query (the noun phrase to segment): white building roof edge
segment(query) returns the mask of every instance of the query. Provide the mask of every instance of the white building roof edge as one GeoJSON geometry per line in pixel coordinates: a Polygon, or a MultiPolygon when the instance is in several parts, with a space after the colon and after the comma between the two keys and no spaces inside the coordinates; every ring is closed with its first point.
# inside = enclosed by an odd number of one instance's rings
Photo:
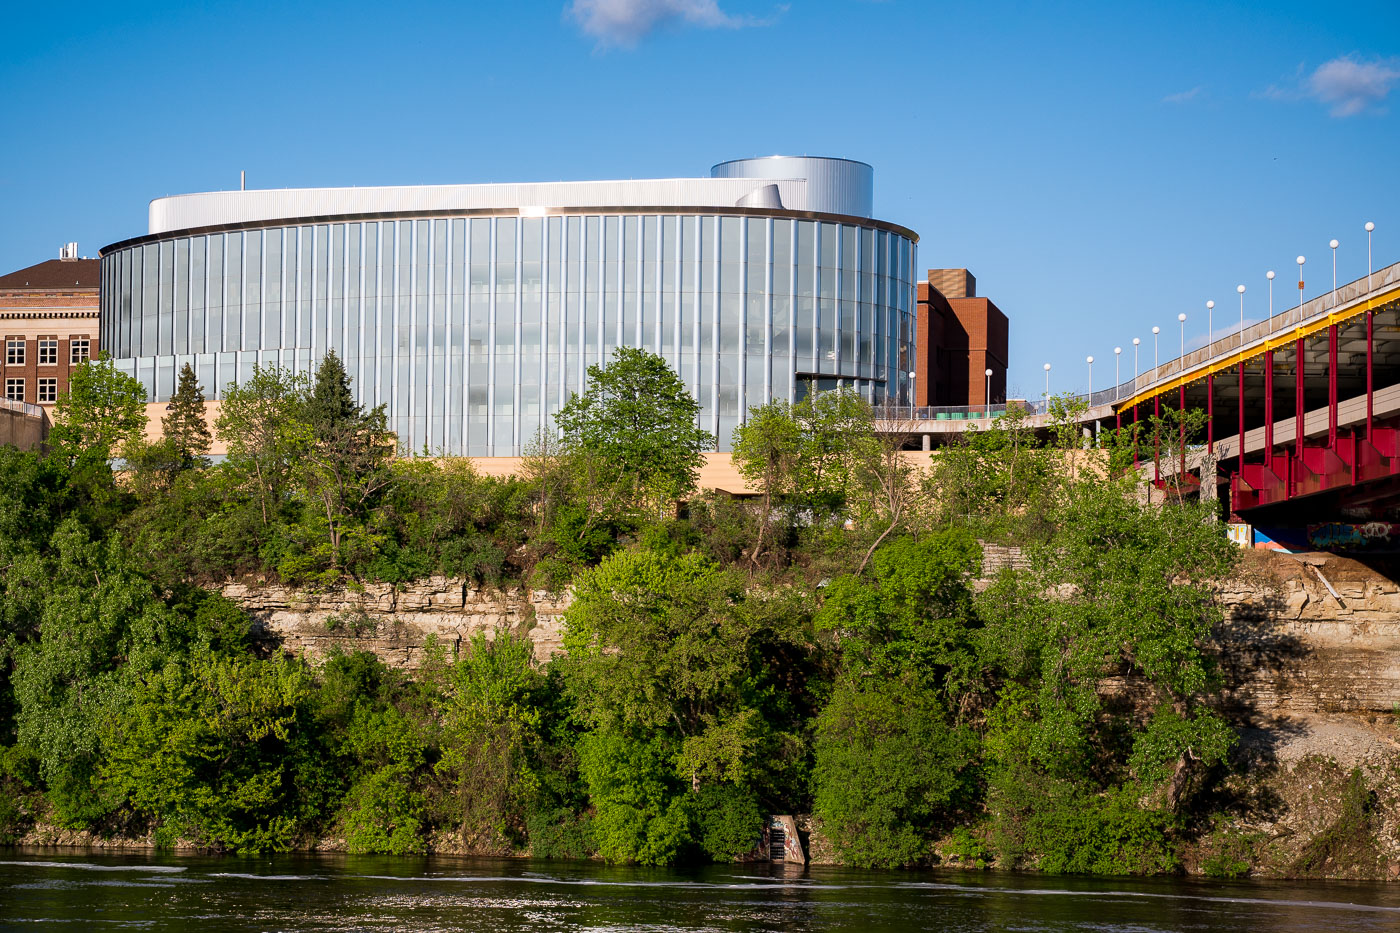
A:
{"type": "Polygon", "coordinates": [[[268,189],[195,193],[159,198],[149,204],[149,233],[153,235],[191,228],[297,220],[312,217],[441,211],[498,211],[548,209],[653,210],[660,212],[675,208],[734,207],[763,188],[776,185],[783,209],[798,211],[817,210],[869,218],[869,206],[855,201],[834,205],[851,209],[831,211],[831,198],[828,192],[808,192],[808,181],[798,178],[684,178],[676,179],[342,188],[268,189]]]}

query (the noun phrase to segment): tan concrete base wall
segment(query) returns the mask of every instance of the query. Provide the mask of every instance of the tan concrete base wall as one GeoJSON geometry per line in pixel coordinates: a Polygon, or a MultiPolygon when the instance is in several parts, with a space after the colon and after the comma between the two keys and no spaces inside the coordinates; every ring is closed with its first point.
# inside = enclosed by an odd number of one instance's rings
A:
{"type": "Polygon", "coordinates": [[[36,417],[13,409],[0,407],[0,445],[11,445],[22,450],[34,449],[41,445],[47,437],[50,425],[48,416],[36,417]]]}

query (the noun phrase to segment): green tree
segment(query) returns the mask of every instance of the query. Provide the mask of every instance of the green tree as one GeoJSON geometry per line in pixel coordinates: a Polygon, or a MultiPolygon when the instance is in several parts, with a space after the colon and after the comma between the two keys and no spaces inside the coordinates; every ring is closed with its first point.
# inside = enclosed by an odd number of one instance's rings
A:
{"type": "Polygon", "coordinates": [[[216,434],[225,443],[229,468],[247,478],[254,499],[259,503],[263,526],[268,525],[282,506],[294,467],[300,462],[312,440],[312,432],[306,417],[308,389],[306,377],[273,367],[265,367],[255,364],[251,378],[240,384],[230,383],[226,389],[215,427],[216,434]]]}
{"type": "MultiPolygon", "coordinates": [[[[732,802],[750,801],[735,814],[758,814],[756,800],[793,802],[793,783],[784,776],[799,770],[805,748],[791,720],[793,698],[782,687],[803,672],[801,617],[781,595],[750,601],[739,578],[698,555],[636,550],[616,552],[579,579],[566,619],[564,681],[578,715],[590,730],[580,746],[581,770],[597,813],[595,827],[600,851],[610,860],[671,861],[697,836],[710,854],[724,857],[742,831],[711,813],[717,794],[732,802]],[[791,658],[792,669],[777,672],[770,659],[791,658]],[[733,789],[711,793],[712,786],[733,789]]],[[[756,839],[757,817],[746,833],[756,839]]]]}
{"type": "Polygon", "coordinates": [[[180,371],[177,388],[166,408],[167,413],[162,422],[164,438],[170,444],[179,463],[185,468],[204,463],[211,446],[211,434],[205,415],[205,400],[203,391],[190,364],[186,362],[180,371]]]}
{"type": "Polygon", "coordinates": [[[696,789],[704,781],[743,780],[758,748],[760,733],[740,688],[751,671],[753,647],[759,634],[754,619],[735,604],[743,598],[741,582],[696,553],[675,557],[650,551],[627,551],[614,554],[579,580],[566,620],[565,648],[568,652],[570,687],[585,718],[596,727],[676,731],[681,744],[679,763],[696,789]]]}
{"type": "Polygon", "coordinates": [[[110,359],[84,361],[70,372],[69,390],[58,398],[53,411],[54,426],[49,436],[49,444],[59,456],[74,461],[84,454],[103,461],[117,455],[128,442],[141,438],[146,428],[146,390],[139,381],[117,370],[110,359]]]}
{"type": "Polygon", "coordinates": [[[685,498],[696,486],[702,451],[714,444],[713,436],[695,426],[700,407],[662,357],[639,349],[618,346],[609,365],[588,367],[588,387],[583,395],[574,395],[554,417],[567,446],[587,449],[601,456],[615,471],[636,476],[646,490],[661,501],[685,498]]]}
{"type": "Polygon", "coordinates": [[[873,408],[856,393],[848,390],[812,391],[792,406],[779,400],[752,410],[747,423],[735,429],[733,458],[741,474],[759,491],[768,510],[778,503],[816,512],[822,520],[843,513],[858,490],[857,471],[863,466],[870,472],[879,473],[884,450],[876,436],[873,408]]]}
{"type": "Polygon", "coordinates": [[[310,689],[302,663],[285,657],[267,661],[196,655],[188,663],[176,662],[148,676],[135,691],[132,702],[106,723],[106,743],[111,751],[102,769],[103,784],[157,824],[157,839],[168,845],[185,838],[204,848],[250,852],[289,849],[298,829],[289,801],[293,793],[288,750],[299,711],[310,689]]]}
{"type": "Polygon", "coordinates": [[[802,454],[802,430],[788,403],[782,399],[749,409],[748,418],[734,429],[731,459],[749,486],[759,490],[761,497],[758,520],[758,534],[750,549],[750,563],[757,568],[775,523],[776,507],[784,496],[791,491],[791,479],[797,474],[802,454]]]}
{"type": "Polygon", "coordinates": [[[932,841],[957,810],[970,802],[973,786],[969,776],[977,751],[976,737],[967,727],[951,727],[938,696],[912,678],[844,680],[818,718],[815,738],[814,809],[844,864],[866,867],[899,867],[930,862],[932,841]]]}
{"type": "Polygon", "coordinates": [[[817,630],[835,634],[845,671],[887,679],[905,676],[951,692],[969,688],[981,674],[972,642],[972,632],[980,626],[973,609],[970,580],[982,553],[976,541],[963,529],[952,529],[934,533],[923,540],[899,539],[874,552],[872,582],[852,574],[832,579],[825,600],[815,618],[817,630]]]}
{"type": "Polygon", "coordinates": [[[296,471],[305,489],[319,505],[328,541],[332,567],[339,569],[344,564],[346,537],[361,530],[377,497],[387,488],[394,475],[388,466],[394,452],[394,435],[388,431],[384,404],[367,411],[352,399],[349,377],[337,355],[331,350],[318,368],[314,390],[304,406],[312,441],[306,448],[296,471]]]}
{"type": "Polygon", "coordinates": [[[45,552],[32,552],[10,567],[6,577],[7,597],[23,601],[26,591],[43,595],[27,604],[37,612],[33,634],[15,650],[13,681],[18,706],[17,742],[32,753],[61,823],[74,826],[87,825],[110,811],[113,802],[92,780],[104,753],[101,729],[122,707],[138,679],[161,668],[169,658],[197,643],[197,633],[189,618],[162,601],[116,541],[99,542],[71,515],[59,524],[45,552]]]}
{"type": "Polygon", "coordinates": [[[445,696],[441,702],[441,753],[434,769],[442,783],[442,808],[465,842],[477,849],[509,851],[523,836],[525,810],[539,792],[539,780],[531,763],[543,721],[535,696],[543,678],[532,666],[532,642],[501,630],[489,641],[482,632],[474,635],[468,647],[448,670],[445,696]]]}

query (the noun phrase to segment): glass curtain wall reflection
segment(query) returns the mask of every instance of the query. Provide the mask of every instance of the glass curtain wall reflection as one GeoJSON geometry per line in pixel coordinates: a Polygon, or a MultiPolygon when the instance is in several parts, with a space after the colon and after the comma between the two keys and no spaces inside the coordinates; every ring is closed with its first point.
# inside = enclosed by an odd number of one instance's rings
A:
{"type": "Polygon", "coordinates": [[[191,364],[211,398],[251,376],[254,364],[308,371],[331,349],[343,359],[364,405],[385,404],[404,452],[517,457],[571,395],[584,389],[587,366],[606,363],[617,345],[643,347],[660,355],[678,372],[701,406],[700,425],[715,434],[723,451],[749,409],[775,398],[794,401],[811,389],[853,388],[872,401],[907,404],[912,356],[916,247],[905,235],[877,226],[780,216],[693,214],[579,214],[527,217],[506,215],[302,224],[149,239],[103,254],[102,339],[120,368],[144,382],[151,401],[168,400],[181,366],[191,364]]]}

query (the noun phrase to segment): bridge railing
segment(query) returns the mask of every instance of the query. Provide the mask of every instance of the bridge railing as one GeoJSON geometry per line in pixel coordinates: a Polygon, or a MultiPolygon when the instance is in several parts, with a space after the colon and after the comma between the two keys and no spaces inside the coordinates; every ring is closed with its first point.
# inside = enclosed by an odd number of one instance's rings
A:
{"type": "Polygon", "coordinates": [[[1303,303],[1246,326],[1241,332],[1237,326],[1234,332],[1167,361],[1117,385],[1095,391],[1091,395],[1077,394],[1067,397],[1072,401],[1086,402],[1091,409],[1129,399],[1143,391],[1171,380],[1210,361],[1250,346],[1335,310],[1343,309],[1364,299],[1372,292],[1391,288],[1400,283],[1400,261],[1345,284],[1303,303]]]}
{"type": "MultiPolygon", "coordinates": [[[[878,420],[895,422],[912,421],[990,421],[1005,414],[1008,408],[1007,403],[995,403],[990,405],[964,406],[928,406],[888,405],[875,407],[875,415],[878,420]]],[[[1045,400],[1015,400],[1012,404],[1025,413],[1032,415],[1044,414],[1046,409],[1045,400]]]]}
{"type": "Polygon", "coordinates": [[[1338,287],[1301,304],[1276,313],[1272,317],[1247,325],[1241,332],[1237,326],[1235,331],[1143,373],[1139,377],[1120,386],[1121,398],[1127,398],[1218,358],[1248,347],[1338,309],[1344,309],[1365,299],[1370,293],[1391,288],[1400,283],[1400,261],[1338,287]]]}

